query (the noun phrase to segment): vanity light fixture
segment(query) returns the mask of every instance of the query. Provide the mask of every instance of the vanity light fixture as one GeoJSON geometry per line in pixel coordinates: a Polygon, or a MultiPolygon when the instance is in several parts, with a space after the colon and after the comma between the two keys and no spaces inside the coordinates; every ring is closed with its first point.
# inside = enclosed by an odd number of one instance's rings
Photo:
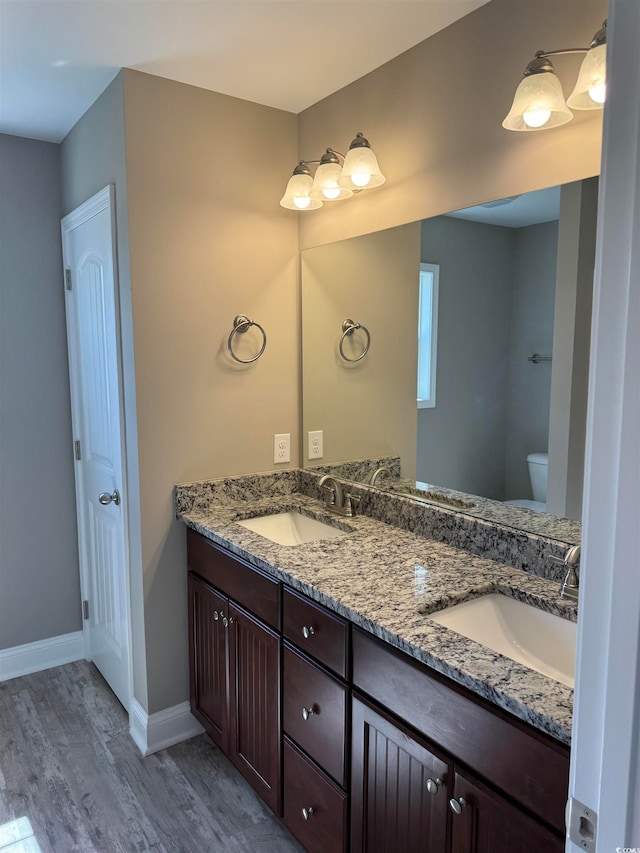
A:
{"type": "Polygon", "coordinates": [[[285,208],[299,211],[316,209],[322,206],[324,202],[342,200],[350,197],[361,190],[373,188],[382,185],[385,181],[376,157],[367,139],[359,132],[351,143],[345,156],[333,148],[327,148],[320,160],[300,161],[294,170],[280,203],[285,208]],[[317,164],[315,174],[312,178],[310,167],[317,164]]]}
{"type": "Polygon", "coordinates": [[[573,118],[572,110],[589,110],[602,109],[606,96],[606,31],[607,21],[605,20],[587,48],[572,48],[549,51],[537,51],[534,58],[526,67],[523,78],[516,90],[511,110],[502,123],[504,129],[516,131],[535,131],[561,126],[573,118]],[[576,53],[585,54],[574,90],[565,103],[561,84],[549,57],[576,53]]]}

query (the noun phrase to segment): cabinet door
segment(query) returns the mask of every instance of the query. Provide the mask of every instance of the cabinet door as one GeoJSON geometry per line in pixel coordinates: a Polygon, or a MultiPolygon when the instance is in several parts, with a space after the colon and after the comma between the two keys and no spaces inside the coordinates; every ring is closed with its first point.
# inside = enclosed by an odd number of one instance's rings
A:
{"type": "Polygon", "coordinates": [[[280,688],[281,676],[279,635],[245,611],[230,602],[228,638],[233,709],[231,713],[231,742],[228,754],[240,771],[258,792],[274,812],[281,816],[281,725],[280,688]]]}
{"type": "Polygon", "coordinates": [[[192,711],[205,728],[209,736],[223,751],[227,751],[229,707],[229,675],[227,667],[225,619],[228,608],[228,601],[194,576],[188,575],[189,615],[190,698],[192,711]]]}
{"type": "Polygon", "coordinates": [[[455,773],[454,799],[457,803],[452,820],[452,853],[543,853],[562,853],[565,848],[564,842],[549,830],[496,793],[478,782],[455,773]]]}
{"type": "Polygon", "coordinates": [[[372,853],[445,853],[448,812],[448,784],[451,774],[449,765],[412,737],[408,731],[354,698],[352,722],[352,851],[372,853]]]}

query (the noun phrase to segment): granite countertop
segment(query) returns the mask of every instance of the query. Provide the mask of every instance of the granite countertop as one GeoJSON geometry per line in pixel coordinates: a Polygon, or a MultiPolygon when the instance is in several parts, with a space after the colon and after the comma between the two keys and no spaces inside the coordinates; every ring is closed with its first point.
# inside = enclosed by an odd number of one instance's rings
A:
{"type": "Polygon", "coordinates": [[[360,515],[347,519],[328,513],[319,500],[294,491],[285,483],[256,498],[235,487],[221,495],[211,491],[205,498],[192,500],[199,484],[184,486],[189,499],[182,498],[179,486],[176,499],[178,517],[204,536],[375,635],[565,744],[570,744],[573,690],[429,620],[428,614],[487,592],[498,591],[576,621],[576,604],[559,599],[557,583],[360,515]],[[344,537],[293,546],[281,546],[237,524],[247,517],[296,510],[349,531],[344,537]]]}

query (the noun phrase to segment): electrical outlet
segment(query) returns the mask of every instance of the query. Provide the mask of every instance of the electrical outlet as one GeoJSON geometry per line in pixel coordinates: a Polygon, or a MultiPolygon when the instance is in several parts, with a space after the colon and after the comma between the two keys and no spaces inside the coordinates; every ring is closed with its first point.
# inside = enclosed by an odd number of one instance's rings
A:
{"type": "Polygon", "coordinates": [[[274,463],[285,463],[290,462],[290,434],[274,434],[274,463]]]}
{"type": "Polygon", "coordinates": [[[319,459],[323,457],[323,430],[308,431],[308,455],[309,459],[319,459]]]}

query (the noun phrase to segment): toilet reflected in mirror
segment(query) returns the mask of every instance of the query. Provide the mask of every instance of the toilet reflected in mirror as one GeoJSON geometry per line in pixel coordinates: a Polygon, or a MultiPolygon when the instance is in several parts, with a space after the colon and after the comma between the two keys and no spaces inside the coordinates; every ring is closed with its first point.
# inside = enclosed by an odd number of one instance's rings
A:
{"type": "Polygon", "coordinates": [[[544,452],[529,453],[527,459],[527,463],[533,500],[524,498],[504,501],[507,504],[525,508],[540,512],[546,512],[547,504],[548,460],[548,453],[544,452]]]}

